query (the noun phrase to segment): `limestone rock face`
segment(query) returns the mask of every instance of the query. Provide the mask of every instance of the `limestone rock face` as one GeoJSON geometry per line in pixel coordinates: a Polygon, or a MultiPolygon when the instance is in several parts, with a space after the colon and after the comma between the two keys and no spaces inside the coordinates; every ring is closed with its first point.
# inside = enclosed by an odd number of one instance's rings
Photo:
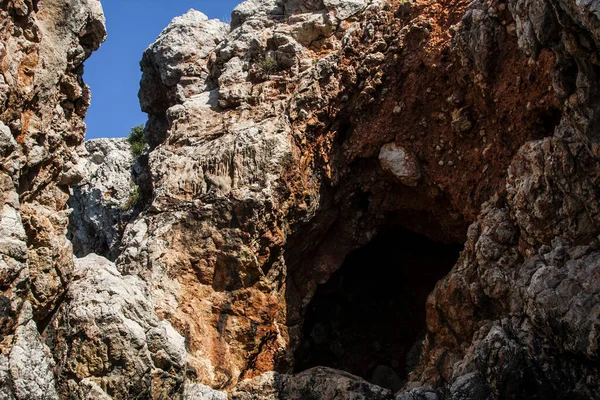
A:
{"type": "MultiPolygon", "coordinates": [[[[213,40],[201,42],[195,53],[211,55],[197,61],[202,70],[187,69],[178,81],[166,84],[178,87],[180,98],[151,90],[156,84],[143,85],[139,95],[143,104],[162,104],[148,109],[150,123],[146,132],[151,143],[156,146],[149,155],[148,168],[151,174],[152,196],[146,212],[127,228],[123,241],[124,249],[116,264],[126,274],[138,274],[149,282],[161,316],[171,320],[176,328],[188,332],[189,364],[201,382],[216,388],[230,388],[240,379],[278,368],[278,364],[291,366],[290,334],[287,320],[279,306],[286,303],[286,244],[292,213],[308,221],[316,212],[319,201],[318,188],[321,179],[296,169],[310,166],[297,163],[309,118],[308,111],[322,107],[341,92],[342,86],[333,73],[341,56],[339,49],[317,63],[313,61],[312,50],[300,44],[313,40],[330,40],[333,47],[339,45],[340,38],[332,36],[341,20],[323,5],[315,5],[306,13],[293,15],[294,23],[279,25],[280,14],[277,4],[249,2],[238,7],[235,12],[237,26],[217,44],[213,40]],[[296,197],[302,187],[306,187],[306,197],[298,205],[296,197]],[[145,101],[151,93],[155,100],[145,101]]],[[[189,42],[201,32],[211,30],[214,22],[196,23],[189,15],[172,23],[143,56],[144,82],[156,82],[156,70],[146,60],[154,59],[158,42],[189,42]]],[[[282,7],[289,15],[298,5],[283,3],[282,7]]]]}
{"type": "Polygon", "coordinates": [[[211,51],[223,38],[228,30],[228,26],[217,20],[209,20],[204,14],[191,9],[187,14],[174,20],[161,34],[145,53],[141,63],[142,68],[145,72],[142,79],[139,97],[142,110],[148,113],[152,121],[150,128],[156,130],[147,135],[151,145],[164,139],[161,135],[166,128],[167,122],[165,113],[170,104],[181,103],[183,98],[202,93],[207,89],[207,79],[209,72],[207,68],[208,57],[211,51]]]}
{"type": "Polygon", "coordinates": [[[45,399],[59,399],[55,379],[52,369],[54,362],[48,349],[42,341],[36,324],[32,317],[31,307],[30,303],[25,303],[15,334],[12,348],[7,358],[3,355],[1,362],[5,371],[2,381],[5,399],[25,399],[30,398],[45,399]]]}
{"type": "Polygon", "coordinates": [[[179,394],[183,387],[186,357],[185,340],[167,321],[159,320],[155,312],[155,306],[149,300],[146,286],[138,277],[121,275],[110,261],[98,255],[90,254],[84,258],[75,260],[75,267],[65,301],[52,322],[47,342],[59,361],[57,366],[59,385],[62,398],[88,399],[90,388],[117,398],[127,398],[135,395],[150,398],[164,397],[171,398],[179,394]]]}
{"type": "MultiPolygon", "coordinates": [[[[140,194],[135,213],[123,211],[131,193],[131,161],[123,141],[95,141],[78,150],[89,94],[81,79],[81,63],[104,37],[103,19],[98,1],[55,0],[42,2],[16,1],[2,3],[0,134],[0,396],[10,399],[63,398],[285,399],[328,398],[409,400],[438,399],[598,398],[600,370],[600,257],[598,193],[600,182],[598,128],[600,9],[596,1],[555,0],[521,1],[248,0],[235,8],[229,26],[193,10],[173,20],[143,55],[140,101],[149,118],[145,133],[150,149],[134,167],[140,194]],[[401,228],[440,241],[465,245],[457,262],[427,298],[425,321],[416,343],[404,343],[406,359],[372,366],[372,381],[384,384],[389,371],[396,393],[345,372],[321,367],[299,372],[295,359],[312,299],[349,257],[379,234],[401,228]],[[73,250],[66,238],[69,188],[88,176],[74,191],[71,230],[77,253],[103,253],[116,261],[92,254],[73,261],[73,250]]],[[[390,313],[388,322],[395,326],[406,321],[401,313],[390,313]]],[[[326,331],[307,333],[327,341],[326,331]]]]}
{"type": "Polygon", "coordinates": [[[90,93],[82,80],[83,62],[100,44],[105,36],[104,18],[99,0],[63,0],[43,1],[20,0],[3,2],[0,6],[0,209],[0,330],[0,393],[4,399],[58,399],[53,356],[44,342],[44,328],[63,298],[73,269],[72,248],[65,235],[69,213],[66,203],[69,197],[69,187],[83,177],[77,146],[82,143],[85,131],[84,116],[89,105],[90,93]]]}
{"type": "Polygon", "coordinates": [[[590,277],[596,276],[597,201],[596,62],[599,23],[594,2],[554,1],[397,2],[373,1],[250,1],[242,3],[233,11],[231,29],[194,11],[174,20],[143,55],[140,100],[150,119],[145,132],[151,147],[146,168],[144,211],[127,226],[116,266],[123,275],[138,275],[147,285],[158,314],[186,339],[188,382],[228,391],[233,398],[297,398],[343,393],[344,398],[463,399],[568,396],[592,398],[597,391],[598,289],[590,277]],[[395,394],[330,370],[310,370],[294,375],[294,352],[300,342],[304,315],[317,286],[326,282],[351,251],[369,242],[377,233],[398,225],[441,241],[466,244],[453,272],[439,282],[427,303],[426,338],[416,346],[421,361],[412,364],[403,390],[395,394]]]}
{"type": "Polygon", "coordinates": [[[232,29],[237,28],[249,19],[258,17],[267,18],[270,16],[283,16],[284,11],[282,2],[276,2],[272,0],[250,0],[242,2],[233,9],[231,16],[231,21],[230,25],[232,29]]]}
{"type": "Polygon", "coordinates": [[[190,384],[185,387],[183,398],[185,400],[227,400],[228,398],[226,393],[214,390],[207,386],[200,384],[190,384]]]}
{"type": "MultiPolygon", "coordinates": [[[[454,271],[440,283],[430,298],[428,306],[428,340],[421,364],[429,366],[417,371],[423,381],[440,378],[453,383],[449,388],[451,396],[458,398],[512,398],[525,397],[558,398],[576,396],[595,398],[598,391],[597,377],[600,372],[597,354],[598,305],[597,270],[597,200],[590,188],[597,180],[598,168],[597,133],[590,123],[597,111],[593,98],[597,97],[597,86],[579,87],[572,82],[585,82],[595,75],[583,49],[574,37],[590,37],[590,46],[596,49],[597,19],[590,14],[590,3],[516,2],[508,2],[516,21],[515,32],[524,51],[534,57],[540,56],[552,41],[560,40],[561,45],[553,48],[556,61],[553,72],[553,87],[562,105],[562,118],[550,136],[525,143],[514,156],[508,171],[505,192],[501,192],[484,205],[476,222],[470,227],[465,250],[454,271]],[[448,357],[441,367],[432,367],[441,357],[448,357]],[[576,355],[587,361],[580,363],[570,357],[576,355]],[[580,65],[577,72],[567,69],[576,64],[580,65]]],[[[492,10],[481,3],[472,11],[488,17],[492,10]]]]}
{"type": "Polygon", "coordinates": [[[124,139],[97,139],[84,142],[88,154],[83,159],[83,169],[85,178],[73,188],[73,192],[68,205],[74,209],[70,217],[69,232],[73,246],[74,254],[80,257],[93,253],[105,256],[112,259],[116,258],[122,234],[126,224],[133,214],[139,195],[138,188],[132,177],[134,160],[130,151],[130,144],[124,139]]]}

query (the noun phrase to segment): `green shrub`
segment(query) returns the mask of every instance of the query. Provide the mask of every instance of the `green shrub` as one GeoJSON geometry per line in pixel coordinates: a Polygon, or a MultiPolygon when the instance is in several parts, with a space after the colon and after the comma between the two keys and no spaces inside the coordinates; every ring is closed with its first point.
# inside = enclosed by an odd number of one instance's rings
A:
{"type": "Polygon", "coordinates": [[[130,145],[130,150],[133,157],[137,159],[146,149],[147,146],[143,132],[144,132],[144,125],[139,125],[132,128],[131,129],[129,134],[127,140],[130,145]]]}
{"type": "Polygon", "coordinates": [[[262,61],[260,65],[262,73],[265,75],[268,75],[276,71],[277,67],[277,62],[273,56],[269,55],[267,55],[262,61]]]}
{"type": "Polygon", "coordinates": [[[139,187],[138,185],[132,183],[131,188],[127,202],[120,208],[125,211],[132,209],[138,202],[140,200],[140,196],[139,187]]]}

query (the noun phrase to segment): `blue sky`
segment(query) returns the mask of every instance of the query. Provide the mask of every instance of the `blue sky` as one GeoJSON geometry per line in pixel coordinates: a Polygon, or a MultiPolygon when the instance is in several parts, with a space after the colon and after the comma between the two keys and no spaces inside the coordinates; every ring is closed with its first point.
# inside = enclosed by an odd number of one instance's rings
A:
{"type": "Polygon", "coordinates": [[[145,123],[147,115],[140,111],[137,95],[141,75],[139,64],[143,52],[155,39],[174,17],[184,14],[191,8],[201,11],[210,17],[229,21],[232,9],[243,0],[101,0],[107,21],[108,39],[85,63],[84,81],[91,87],[92,95],[91,105],[86,120],[88,129],[86,139],[105,137],[119,137],[126,136],[132,126],[145,123]]]}

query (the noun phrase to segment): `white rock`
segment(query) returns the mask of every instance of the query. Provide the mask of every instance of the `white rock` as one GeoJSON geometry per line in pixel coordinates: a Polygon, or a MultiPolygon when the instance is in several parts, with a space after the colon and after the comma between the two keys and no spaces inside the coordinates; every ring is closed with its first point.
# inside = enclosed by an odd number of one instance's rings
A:
{"type": "Polygon", "coordinates": [[[9,356],[9,369],[14,387],[14,392],[16,399],[21,400],[47,400],[59,399],[55,386],[55,378],[52,370],[53,364],[53,360],[49,356],[50,352],[41,339],[35,322],[32,318],[30,305],[27,302],[23,309],[19,326],[16,331],[16,340],[9,356]]]}
{"type": "Polygon", "coordinates": [[[16,148],[17,144],[12,134],[10,129],[5,124],[0,121],[0,156],[6,156],[16,148]]]}
{"type": "Polygon", "coordinates": [[[185,73],[189,62],[193,62],[195,58],[205,59],[217,44],[222,40],[229,30],[228,25],[218,20],[209,20],[205,14],[195,10],[190,10],[184,15],[173,20],[146,52],[151,56],[158,69],[161,81],[168,86],[174,86],[185,73]]]}
{"type": "Polygon", "coordinates": [[[155,383],[145,371],[155,371],[162,387],[175,390],[176,382],[184,379],[186,355],[184,338],[174,330],[167,321],[162,321],[157,317],[154,304],[148,299],[146,286],[141,279],[135,276],[122,276],[113,263],[93,253],[84,258],[75,260],[74,278],[70,285],[68,293],[69,302],[60,309],[57,315],[60,329],[54,332],[53,353],[65,355],[64,363],[70,367],[63,371],[83,391],[97,392],[100,387],[90,386],[90,379],[95,377],[94,371],[101,370],[104,384],[114,397],[123,398],[134,384],[137,390],[151,390],[155,383]],[[89,358],[87,354],[95,354],[95,358],[89,358]],[[136,381],[131,380],[132,375],[138,377],[136,381]]]}
{"type": "Polygon", "coordinates": [[[367,6],[368,2],[367,0],[323,0],[324,5],[329,9],[335,11],[337,18],[343,20],[347,19],[361,11],[367,6]]]}
{"type": "Polygon", "coordinates": [[[132,165],[134,161],[130,151],[130,144],[124,139],[96,139],[85,142],[85,147],[90,155],[84,159],[82,167],[85,178],[79,185],[73,188],[70,203],[73,210],[70,220],[70,233],[76,255],[81,257],[91,253],[97,253],[112,258],[116,255],[123,227],[126,223],[133,204],[133,200],[137,190],[132,178],[132,165]]]}
{"type": "Polygon", "coordinates": [[[412,154],[402,147],[394,143],[389,143],[381,147],[379,158],[380,164],[384,170],[390,172],[400,180],[404,184],[408,186],[416,186],[421,178],[421,173],[419,164],[415,157],[412,154]]]}
{"type": "Polygon", "coordinates": [[[253,18],[265,17],[268,15],[283,15],[283,9],[276,4],[277,0],[246,0],[235,7],[231,14],[231,28],[234,29],[241,25],[245,22],[253,18]]]}
{"type": "Polygon", "coordinates": [[[226,393],[214,390],[207,386],[200,384],[186,384],[183,396],[183,400],[227,400],[227,396],[226,393]]]}

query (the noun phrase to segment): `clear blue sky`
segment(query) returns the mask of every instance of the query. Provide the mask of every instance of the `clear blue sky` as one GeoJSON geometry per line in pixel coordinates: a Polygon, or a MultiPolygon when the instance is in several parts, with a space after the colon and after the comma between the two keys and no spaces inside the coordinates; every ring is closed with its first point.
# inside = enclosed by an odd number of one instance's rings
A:
{"type": "Polygon", "coordinates": [[[92,95],[91,105],[86,120],[88,129],[86,138],[113,137],[126,136],[132,126],[145,123],[147,115],[140,111],[137,95],[141,75],[139,64],[143,52],[155,39],[174,17],[184,14],[191,8],[198,10],[213,18],[229,21],[231,10],[243,0],[101,0],[107,21],[108,38],[102,45],[85,63],[84,81],[91,87],[92,95]]]}

